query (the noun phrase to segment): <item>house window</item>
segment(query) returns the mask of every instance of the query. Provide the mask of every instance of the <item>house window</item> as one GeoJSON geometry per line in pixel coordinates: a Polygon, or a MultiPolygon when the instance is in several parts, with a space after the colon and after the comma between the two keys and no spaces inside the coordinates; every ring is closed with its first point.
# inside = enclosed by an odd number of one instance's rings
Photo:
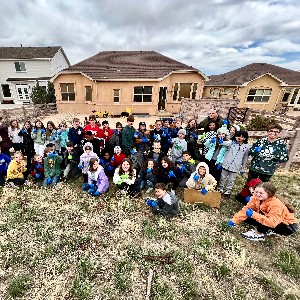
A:
{"type": "Polygon", "coordinates": [[[291,88],[287,88],[286,87],[285,92],[283,96],[282,101],[283,103],[287,103],[290,95],[291,93],[291,88]]]}
{"type": "Polygon", "coordinates": [[[11,93],[10,88],[8,84],[3,84],[2,86],[1,84],[3,96],[5,98],[9,98],[11,97],[11,93]]]}
{"type": "Polygon", "coordinates": [[[65,101],[75,101],[75,94],[74,87],[74,83],[61,83],[60,85],[62,100],[65,101]]]}
{"type": "Polygon", "coordinates": [[[134,87],[134,102],[152,102],[152,86],[136,86],[138,87],[134,87]]]}
{"type": "Polygon", "coordinates": [[[214,98],[220,98],[220,96],[221,92],[219,88],[211,88],[210,91],[211,96],[214,98]]]}
{"type": "Polygon", "coordinates": [[[86,101],[92,101],[92,87],[90,86],[85,86],[85,93],[86,101]]]}
{"type": "Polygon", "coordinates": [[[173,100],[177,100],[178,96],[179,84],[177,83],[174,84],[173,95],[173,100]]]}
{"type": "Polygon", "coordinates": [[[290,104],[294,104],[297,97],[298,96],[299,88],[296,88],[294,91],[294,92],[291,99],[290,104]]]}
{"type": "Polygon", "coordinates": [[[113,97],[114,103],[120,102],[120,89],[113,89],[113,97]]]}
{"type": "Polygon", "coordinates": [[[247,102],[268,102],[271,95],[272,90],[270,89],[250,89],[250,90],[247,97],[247,102]]]}
{"type": "Polygon", "coordinates": [[[14,65],[15,63],[15,68],[16,72],[26,72],[26,69],[25,62],[15,62],[14,65]]]}
{"type": "Polygon", "coordinates": [[[194,83],[193,88],[192,95],[192,99],[195,99],[196,97],[197,90],[198,86],[198,83],[194,83]]]}
{"type": "MultiPolygon", "coordinates": [[[[175,83],[174,86],[173,96],[173,100],[181,100],[181,98],[189,98],[191,97],[192,83],[175,83]]],[[[197,83],[195,83],[193,87],[193,92],[195,88],[195,95],[196,93],[197,87],[197,83]],[[196,84],[196,88],[195,86],[196,84]]]]}

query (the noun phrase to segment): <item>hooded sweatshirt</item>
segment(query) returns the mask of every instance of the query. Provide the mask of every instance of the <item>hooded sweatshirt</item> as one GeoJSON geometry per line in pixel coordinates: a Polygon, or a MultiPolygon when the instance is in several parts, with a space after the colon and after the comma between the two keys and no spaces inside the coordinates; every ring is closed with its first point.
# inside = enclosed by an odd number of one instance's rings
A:
{"type": "Polygon", "coordinates": [[[164,197],[160,198],[157,199],[157,204],[156,206],[152,208],[153,213],[165,216],[172,216],[177,215],[179,210],[178,201],[177,197],[172,193],[166,193],[164,197]]]}
{"type": "Polygon", "coordinates": [[[209,173],[209,168],[207,164],[203,162],[201,162],[197,165],[196,170],[196,171],[192,173],[186,184],[189,189],[194,189],[199,190],[203,188],[204,188],[208,191],[210,191],[214,190],[217,184],[217,182],[214,177],[210,174],[209,173]],[[198,171],[200,167],[204,167],[206,171],[206,172],[203,178],[200,176],[198,171]],[[194,175],[197,174],[199,175],[199,179],[198,180],[194,180],[194,175]]]}
{"type": "Polygon", "coordinates": [[[109,186],[109,182],[107,176],[105,175],[103,167],[100,164],[98,168],[95,172],[88,171],[88,182],[89,184],[94,183],[97,187],[97,191],[101,192],[99,193],[104,193],[108,190],[109,186]]]}
{"type": "Polygon", "coordinates": [[[93,152],[93,145],[89,142],[88,142],[84,144],[83,148],[84,152],[80,157],[80,163],[83,167],[82,172],[83,174],[87,174],[89,169],[89,163],[91,158],[98,158],[97,154],[93,152]],[[88,153],[85,152],[85,150],[88,145],[91,149],[92,150],[88,153]]]}

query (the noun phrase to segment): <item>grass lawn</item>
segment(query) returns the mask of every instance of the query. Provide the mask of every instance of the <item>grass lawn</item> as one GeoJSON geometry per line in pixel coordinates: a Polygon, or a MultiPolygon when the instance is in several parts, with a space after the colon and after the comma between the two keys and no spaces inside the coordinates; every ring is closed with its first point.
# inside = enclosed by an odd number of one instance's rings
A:
{"type": "MultiPolygon", "coordinates": [[[[41,189],[35,185],[19,188],[1,188],[0,214],[0,299],[141,299],[145,299],[148,274],[151,268],[154,272],[152,284],[151,299],[169,300],[174,299],[300,299],[300,244],[299,233],[289,237],[273,236],[269,237],[263,242],[252,242],[244,239],[239,235],[250,228],[243,224],[232,230],[227,225],[228,219],[242,206],[233,199],[223,199],[220,210],[202,206],[188,205],[181,203],[181,215],[171,220],[153,216],[146,207],[143,199],[130,199],[125,196],[116,195],[115,187],[111,187],[109,193],[98,198],[91,197],[81,191],[81,181],[60,184],[52,189],[41,189]]],[[[280,197],[288,201],[298,209],[296,215],[299,220],[300,200],[299,174],[293,173],[282,173],[278,172],[271,181],[278,187],[280,197]]],[[[245,179],[239,176],[236,192],[241,189],[245,179]]],[[[178,198],[182,198],[181,190],[178,198]]]]}

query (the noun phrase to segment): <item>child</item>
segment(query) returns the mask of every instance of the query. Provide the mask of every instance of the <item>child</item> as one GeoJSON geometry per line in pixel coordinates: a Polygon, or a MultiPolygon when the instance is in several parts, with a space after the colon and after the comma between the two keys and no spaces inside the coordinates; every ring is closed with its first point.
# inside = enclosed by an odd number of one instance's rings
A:
{"type": "Polygon", "coordinates": [[[135,129],[133,126],[134,121],[134,117],[133,116],[129,116],[128,118],[127,116],[127,124],[124,128],[122,134],[122,148],[126,156],[128,156],[133,149],[134,147],[134,137],[135,129]]]}
{"type": "Polygon", "coordinates": [[[120,122],[116,122],[116,128],[113,133],[113,134],[109,140],[108,143],[108,150],[111,155],[114,153],[114,147],[117,146],[122,146],[122,132],[123,128],[121,123],[120,122]]]}
{"type": "Polygon", "coordinates": [[[171,185],[171,192],[175,194],[175,191],[179,185],[180,180],[181,182],[182,176],[181,171],[179,168],[175,167],[174,163],[166,156],[165,155],[162,159],[161,163],[161,167],[159,170],[158,177],[157,175],[158,182],[161,182],[167,185],[169,182],[171,185]]]}
{"type": "Polygon", "coordinates": [[[217,131],[219,128],[219,126],[217,122],[213,120],[210,120],[207,125],[204,129],[204,133],[201,137],[200,135],[201,142],[203,143],[202,159],[204,158],[209,149],[209,148],[205,146],[206,141],[208,141],[217,136],[217,131]]]}
{"type": "Polygon", "coordinates": [[[255,195],[254,194],[254,191],[255,187],[257,184],[262,182],[261,180],[257,178],[250,181],[246,184],[245,188],[243,188],[241,192],[237,195],[236,195],[235,199],[242,203],[244,205],[246,205],[250,200],[251,196],[255,195]]]}
{"type": "Polygon", "coordinates": [[[153,149],[148,153],[148,158],[150,158],[154,160],[158,165],[160,168],[161,166],[161,162],[163,157],[166,156],[162,150],[161,152],[161,143],[158,141],[154,141],[152,145],[153,149]]]}
{"type": "Polygon", "coordinates": [[[287,236],[296,232],[298,228],[297,221],[294,215],[294,209],[289,205],[280,201],[276,196],[275,198],[276,189],[270,182],[262,182],[256,185],[254,193],[249,202],[239,212],[238,211],[228,223],[231,228],[243,221],[256,227],[258,230],[251,230],[241,235],[245,238],[254,241],[264,241],[266,236],[276,233],[282,235],[287,236]]]}
{"type": "Polygon", "coordinates": [[[201,162],[196,166],[196,171],[192,173],[186,184],[189,189],[193,189],[200,190],[203,195],[206,195],[208,191],[212,191],[216,188],[217,182],[214,177],[210,174],[209,173],[209,168],[207,164],[203,162],[201,162]]]}
{"type": "Polygon", "coordinates": [[[74,118],[73,121],[73,126],[69,129],[68,134],[69,142],[70,140],[73,144],[75,148],[79,148],[81,146],[81,142],[83,139],[84,134],[84,130],[81,126],[80,128],[80,121],[78,118],[74,118]]]}
{"type": "MultiPolygon", "coordinates": [[[[162,123],[163,125],[161,129],[162,130],[161,139],[160,141],[162,146],[162,150],[164,154],[164,156],[168,156],[167,155],[171,146],[172,134],[172,130],[170,127],[170,120],[166,118],[162,120],[162,123]]],[[[176,135],[175,137],[177,137],[176,135]]]]}
{"type": "Polygon", "coordinates": [[[179,130],[183,129],[182,126],[182,119],[180,117],[176,117],[174,121],[174,126],[172,130],[172,138],[177,138],[179,130]]]}
{"type": "Polygon", "coordinates": [[[11,158],[5,154],[1,152],[1,146],[0,149],[0,186],[3,186],[5,183],[5,179],[4,177],[6,176],[9,163],[11,162],[11,158]]]}
{"type": "Polygon", "coordinates": [[[96,116],[94,115],[90,115],[89,118],[89,124],[84,127],[84,132],[90,131],[94,137],[102,138],[101,137],[101,131],[99,127],[99,126],[96,125],[96,116]]]}
{"type": "Polygon", "coordinates": [[[12,142],[8,135],[8,130],[7,126],[0,126],[0,145],[2,153],[5,154],[10,157],[10,150],[13,146],[12,142]]]}
{"type": "MultiPolygon", "coordinates": [[[[119,146],[115,146],[114,150],[114,154],[111,159],[110,166],[114,168],[113,169],[117,168],[122,162],[126,157],[126,155],[122,153],[121,147],[119,146]]],[[[111,167],[110,170],[112,170],[111,167]]]]}
{"type": "Polygon", "coordinates": [[[189,151],[184,151],[183,154],[183,160],[181,164],[179,164],[179,167],[181,171],[183,179],[179,182],[179,187],[187,187],[186,184],[187,181],[190,177],[193,172],[195,172],[196,169],[195,162],[191,157],[191,155],[189,151]]]}
{"type": "Polygon", "coordinates": [[[109,152],[104,152],[103,156],[100,160],[100,164],[104,169],[105,174],[109,177],[111,177],[113,176],[113,172],[114,170],[112,166],[110,166],[111,161],[111,157],[109,152]]]}
{"type": "Polygon", "coordinates": [[[64,180],[66,180],[70,177],[75,178],[77,178],[79,174],[78,168],[78,164],[80,160],[80,157],[79,152],[76,148],[74,151],[73,143],[71,142],[67,142],[66,145],[66,149],[63,154],[63,163],[64,169],[63,176],[64,180]]]}
{"type": "Polygon", "coordinates": [[[141,152],[147,154],[150,149],[149,142],[149,131],[146,130],[146,123],[144,122],[140,122],[139,125],[139,130],[134,134],[135,140],[135,144],[136,150],[137,152],[141,152]]]}
{"type": "Polygon", "coordinates": [[[31,162],[35,151],[34,150],[34,144],[33,140],[31,136],[32,128],[30,121],[25,121],[23,128],[20,130],[19,135],[23,137],[23,139],[24,153],[27,158],[27,167],[29,170],[31,166],[31,162]]]}
{"type": "Polygon", "coordinates": [[[30,173],[34,179],[38,180],[40,179],[44,179],[44,161],[43,157],[39,154],[35,154],[33,158],[33,161],[30,168],[30,173]]]}
{"type": "Polygon", "coordinates": [[[177,138],[173,138],[171,142],[173,144],[170,155],[170,160],[174,162],[182,161],[182,157],[183,151],[187,151],[187,143],[185,140],[186,130],[184,129],[180,129],[178,132],[178,136],[177,138]]]}
{"type": "Polygon", "coordinates": [[[105,144],[107,145],[109,140],[114,133],[114,132],[109,126],[109,122],[107,120],[103,120],[105,121],[102,121],[102,127],[104,128],[100,129],[101,133],[101,138],[105,139],[105,144]]]}
{"type": "Polygon", "coordinates": [[[23,152],[23,137],[19,135],[20,130],[19,125],[17,120],[13,120],[10,122],[10,126],[8,128],[8,134],[10,138],[12,141],[14,150],[23,152]]]}
{"type": "Polygon", "coordinates": [[[31,138],[33,139],[34,143],[34,145],[35,153],[39,154],[43,156],[44,156],[45,145],[46,137],[46,131],[42,122],[38,119],[35,122],[34,128],[33,129],[31,133],[31,138]]]}
{"type": "Polygon", "coordinates": [[[57,133],[58,147],[59,145],[61,155],[63,155],[66,150],[67,146],[68,145],[66,145],[69,140],[68,134],[69,136],[69,130],[65,121],[62,121],[59,125],[59,130],[58,128],[57,133]]]}
{"type": "Polygon", "coordinates": [[[208,140],[205,142],[205,146],[209,149],[205,155],[205,161],[209,167],[210,173],[215,179],[219,182],[221,174],[221,166],[223,162],[227,149],[225,146],[222,146],[222,143],[229,133],[226,125],[223,125],[222,127],[218,129],[217,133],[217,137],[213,137],[212,139],[208,140]]]}
{"type": "Polygon", "coordinates": [[[187,142],[187,149],[191,154],[192,158],[195,159],[199,160],[200,158],[200,154],[198,142],[198,131],[196,121],[195,119],[192,119],[188,121],[188,124],[186,128],[186,134],[185,138],[187,142]]]}
{"type": "Polygon", "coordinates": [[[56,128],[54,123],[52,121],[48,121],[46,127],[46,138],[45,145],[49,143],[51,143],[55,144],[55,148],[58,150],[57,132],[57,128],[56,128]]]}
{"type": "Polygon", "coordinates": [[[44,187],[48,185],[53,186],[55,186],[58,182],[60,178],[61,173],[61,169],[62,157],[57,154],[54,154],[54,152],[53,148],[47,147],[46,146],[45,153],[46,157],[44,160],[44,171],[45,177],[42,183],[42,187],[44,187]]]}
{"type": "Polygon", "coordinates": [[[232,139],[233,139],[236,133],[236,132],[241,130],[239,125],[235,124],[231,125],[231,126],[229,130],[229,138],[232,139]]]}
{"type": "Polygon", "coordinates": [[[167,192],[165,184],[161,183],[157,183],[155,186],[155,194],[157,198],[157,200],[152,200],[149,198],[146,199],[146,205],[151,207],[153,214],[159,214],[157,215],[167,216],[171,217],[177,215],[179,210],[178,201],[177,197],[173,193],[169,193],[167,192]]]}
{"type": "Polygon", "coordinates": [[[222,194],[224,191],[224,196],[230,197],[233,186],[238,172],[242,175],[245,173],[246,163],[247,165],[248,154],[250,147],[247,142],[248,140],[248,135],[247,131],[237,131],[232,141],[223,141],[223,142],[219,140],[219,144],[226,147],[227,149],[225,156],[223,160],[222,167],[221,177],[219,185],[219,189],[222,194]]]}
{"type": "Polygon", "coordinates": [[[125,158],[122,162],[120,166],[117,168],[115,170],[113,178],[113,182],[117,185],[120,190],[124,190],[128,192],[129,195],[134,196],[136,195],[137,191],[136,184],[135,186],[136,176],[136,171],[137,170],[133,169],[131,160],[129,158],[125,158]]]}
{"type": "Polygon", "coordinates": [[[89,142],[88,142],[84,144],[83,148],[84,152],[80,157],[80,162],[78,166],[78,168],[82,170],[83,177],[84,179],[84,183],[88,182],[88,177],[89,163],[91,158],[99,158],[96,153],[93,152],[93,145],[89,142]]]}
{"type": "Polygon", "coordinates": [[[157,179],[158,167],[156,162],[152,159],[150,159],[148,158],[145,162],[140,172],[139,173],[137,181],[138,181],[138,185],[142,190],[145,186],[147,188],[146,193],[150,193],[153,189],[154,185],[157,183],[157,179]]]}
{"type": "Polygon", "coordinates": [[[83,190],[88,191],[88,195],[89,194],[93,196],[99,196],[99,195],[104,193],[108,191],[109,186],[109,182],[107,176],[105,175],[103,167],[99,164],[99,162],[97,158],[91,158],[89,165],[90,165],[88,173],[88,182],[83,184],[82,186],[83,190]]]}
{"type": "Polygon", "coordinates": [[[17,150],[14,154],[14,158],[11,161],[8,167],[7,172],[7,182],[11,182],[12,184],[19,185],[23,185],[25,182],[24,175],[23,173],[27,170],[26,165],[26,163],[23,157],[22,152],[18,151],[17,150]]]}

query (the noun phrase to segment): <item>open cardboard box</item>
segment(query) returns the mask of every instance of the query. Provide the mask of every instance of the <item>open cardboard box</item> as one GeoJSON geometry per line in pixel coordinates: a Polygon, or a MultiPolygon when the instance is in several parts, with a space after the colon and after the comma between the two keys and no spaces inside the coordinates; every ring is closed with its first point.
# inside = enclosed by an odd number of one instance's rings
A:
{"type": "Polygon", "coordinates": [[[197,190],[185,188],[184,191],[184,203],[195,203],[193,204],[202,203],[211,207],[220,208],[221,193],[220,193],[216,191],[210,191],[205,195],[202,194],[200,190],[197,190]]]}

